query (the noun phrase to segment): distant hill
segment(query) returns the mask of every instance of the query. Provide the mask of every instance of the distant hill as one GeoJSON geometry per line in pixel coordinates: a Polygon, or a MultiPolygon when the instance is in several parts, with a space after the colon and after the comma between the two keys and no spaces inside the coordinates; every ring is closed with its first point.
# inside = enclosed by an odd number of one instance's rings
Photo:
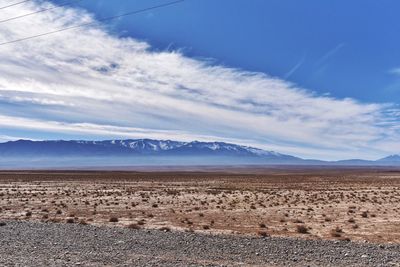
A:
{"type": "Polygon", "coordinates": [[[384,162],[388,163],[389,162],[393,162],[400,163],[400,155],[391,155],[389,156],[378,160],[378,162],[381,162],[385,163],[384,162]]]}

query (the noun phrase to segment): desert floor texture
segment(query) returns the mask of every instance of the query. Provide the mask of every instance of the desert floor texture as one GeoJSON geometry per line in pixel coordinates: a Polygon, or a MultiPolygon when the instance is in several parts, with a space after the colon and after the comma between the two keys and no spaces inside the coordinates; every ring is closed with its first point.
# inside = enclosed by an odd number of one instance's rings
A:
{"type": "Polygon", "coordinates": [[[380,243],[400,243],[400,171],[393,169],[315,168],[311,169],[291,168],[274,168],[262,169],[236,168],[198,171],[186,171],[164,170],[144,172],[112,172],[42,171],[0,172],[0,220],[34,221],[116,226],[138,229],[152,229],[190,231],[217,234],[293,237],[309,239],[334,239],[380,243]]]}

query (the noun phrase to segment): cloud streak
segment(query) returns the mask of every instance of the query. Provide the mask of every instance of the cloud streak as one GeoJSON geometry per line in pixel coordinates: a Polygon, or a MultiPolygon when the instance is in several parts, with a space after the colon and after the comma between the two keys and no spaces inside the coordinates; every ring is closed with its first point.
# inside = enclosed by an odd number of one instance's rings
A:
{"type": "Polygon", "coordinates": [[[319,66],[323,64],[327,61],[343,48],[346,45],[343,43],[339,43],[337,46],[330,50],[319,59],[316,63],[317,66],[319,66]]]}
{"type": "Polygon", "coordinates": [[[305,60],[305,57],[303,57],[300,61],[296,63],[296,65],[291,68],[284,76],[285,79],[287,79],[291,77],[303,64],[305,60]]]}
{"type": "Polygon", "coordinates": [[[395,69],[391,69],[389,72],[389,73],[400,76],[400,68],[393,68],[395,69]]]}
{"type": "MultiPolygon", "coordinates": [[[[0,47],[0,124],[2,129],[23,130],[58,133],[62,136],[65,132],[84,134],[88,138],[129,137],[138,138],[142,137],[184,140],[223,140],[252,145],[306,157],[317,157],[325,159],[356,157],[372,158],[396,151],[387,144],[399,141],[399,130],[396,126],[397,116],[384,112],[392,106],[370,103],[361,103],[351,99],[340,99],[317,95],[288,82],[265,74],[224,67],[189,58],[177,51],[153,52],[147,43],[131,38],[121,38],[108,33],[106,26],[91,26],[28,41],[0,47]]],[[[28,20],[18,20],[0,24],[0,43],[82,23],[94,22],[93,17],[82,9],[60,8],[46,13],[33,16],[28,20]]],[[[35,2],[4,10],[5,17],[11,17],[52,6],[48,3],[35,2]]],[[[327,58],[340,47],[328,53],[327,58]]]]}

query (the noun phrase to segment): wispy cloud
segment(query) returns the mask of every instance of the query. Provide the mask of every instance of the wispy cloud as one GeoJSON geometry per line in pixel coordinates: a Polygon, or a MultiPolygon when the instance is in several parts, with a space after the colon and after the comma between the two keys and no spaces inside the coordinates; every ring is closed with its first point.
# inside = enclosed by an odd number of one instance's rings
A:
{"type": "MultiPolygon", "coordinates": [[[[119,38],[108,33],[105,28],[100,26],[83,28],[33,40],[0,47],[0,129],[25,130],[58,133],[76,133],[99,137],[146,137],[185,140],[197,139],[234,141],[238,143],[249,144],[306,157],[318,157],[326,159],[354,157],[378,157],[388,152],[394,153],[397,148],[386,145],[400,140],[399,130],[396,126],[397,117],[384,112],[392,106],[369,103],[361,103],[351,99],[337,99],[332,97],[316,95],[291,83],[260,73],[256,73],[214,65],[209,62],[189,58],[177,51],[154,52],[150,50],[148,44],[132,38],[119,38]]],[[[0,24],[0,42],[11,40],[93,20],[92,16],[83,10],[71,9],[59,9],[29,18],[0,24]]],[[[4,10],[4,18],[30,12],[47,3],[35,3],[4,10]]],[[[342,47],[340,45],[322,57],[320,61],[326,60],[342,47]]]]}
{"type": "Polygon", "coordinates": [[[316,66],[320,66],[327,62],[330,58],[331,58],[345,46],[345,43],[339,43],[339,44],[327,52],[316,62],[316,66]]]}
{"type": "Polygon", "coordinates": [[[400,75],[400,68],[394,68],[390,70],[389,73],[396,75],[400,75]]]}
{"type": "Polygon", "coordinates": [[[296,63],[297,64],[293,66],[283,77],[286,79],[290,78],[290,76],[291,76],[301,67],[305,60],[305,57],[304,57],[296,63]]]}

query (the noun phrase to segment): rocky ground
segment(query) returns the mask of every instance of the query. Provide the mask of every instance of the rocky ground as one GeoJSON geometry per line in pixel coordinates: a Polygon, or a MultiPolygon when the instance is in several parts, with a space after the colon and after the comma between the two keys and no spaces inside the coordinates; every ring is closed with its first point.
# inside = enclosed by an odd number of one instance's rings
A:
{"type": "Polygon", "coordinates": [[[178,231],[133,229],[118,227],[82,225],[78,224],[8,221],[0,224],[0,266],[364,266],[400,266],[400,245],[361,243],[344,241],[310,240],[304,240],[291,238],[218,235],[178,231]]]}

